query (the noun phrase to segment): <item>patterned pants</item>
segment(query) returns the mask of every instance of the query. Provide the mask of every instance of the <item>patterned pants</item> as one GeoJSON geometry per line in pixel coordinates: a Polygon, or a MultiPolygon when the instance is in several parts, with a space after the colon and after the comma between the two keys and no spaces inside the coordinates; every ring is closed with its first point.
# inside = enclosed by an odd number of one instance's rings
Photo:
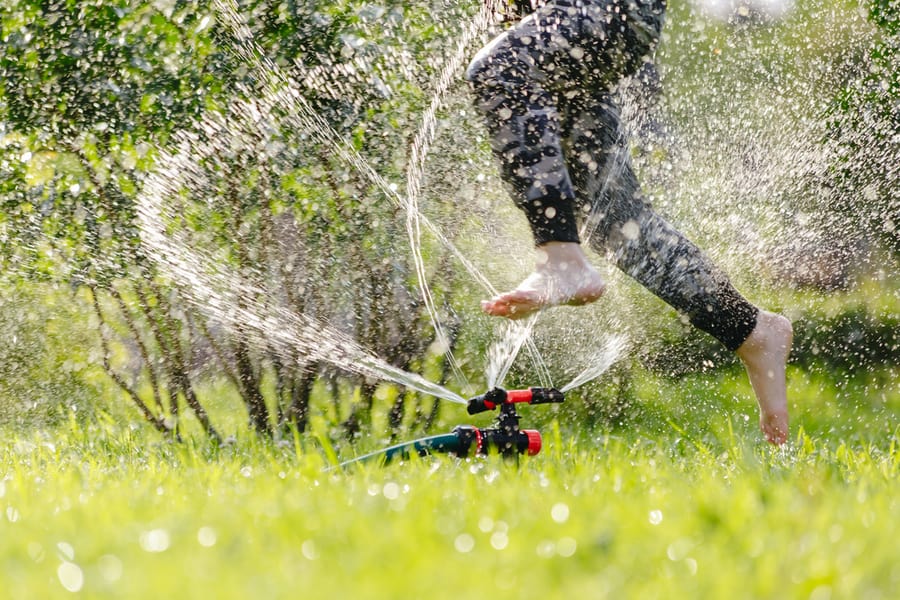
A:
{"type": "Polygon", "coordinates": [[[610,92],[624,77],[634,74],[643,64],[659,39],[665,9],[664,0],[549,0],[481,50],[471,64],[466,75],[474,88],[477,106],[486,119],[494,153],[500,163],[501,174],[518,206],[527,214],[537,246],[551,241],[580,242],[579,226],[584,227],[586,241],[594,250],[612,255],[617,266],[690,319],[694,325],[714,336],[732,351],[739,347],[755,327],[758,311],[734,289],[725,275],[691,242],[654,212],[642,195],[621,132],[619,113],[610,92]]]}

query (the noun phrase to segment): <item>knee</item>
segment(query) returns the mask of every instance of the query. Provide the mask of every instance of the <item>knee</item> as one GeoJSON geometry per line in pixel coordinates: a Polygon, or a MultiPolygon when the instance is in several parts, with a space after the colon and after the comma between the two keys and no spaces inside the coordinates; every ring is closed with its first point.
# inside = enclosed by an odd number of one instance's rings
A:
{"type": "Polygon", "coordinates": [[[498,65],[503,62],[503,55],[508,44],[507,39],[508,35],[505,33],[498,36],[476,54],[466,70],[465,75],[466,80],[476,87],[483,84],[492,79],[496,78],[498,70],[498,65]]]}
{"type": "Polygon", "coordinates": [[[485,53],[485,49],[481,49],[468,66],[465,72],[465,79],[475,87],[487,79],[487,73],[490,69],[491,58],[489,54],[485,53]]]}

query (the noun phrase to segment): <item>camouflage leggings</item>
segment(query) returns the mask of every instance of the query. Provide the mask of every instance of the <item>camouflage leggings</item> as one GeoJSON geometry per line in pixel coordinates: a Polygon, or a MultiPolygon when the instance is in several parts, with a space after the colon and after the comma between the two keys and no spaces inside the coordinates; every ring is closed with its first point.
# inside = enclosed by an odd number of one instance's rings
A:
{"type": "Polygon", "coordinates": [[[758,311],[734,289],[724,274],[691,242],[656,214],[642,195],[621,133],[619,113],[609,93],[622,78],[636,73],[658,40],[664,13],[664,0],[549,0],[479,52],[466,73],[475,91],[477,106],[486,118],[494,152],[501,166],[501,174],[518,206],[527,214],[537,246],[551,241],[580,242],[579,223],[584,227],[585,241],[597,251],[611,253],[617,266],[732,350],[740,346],[755,326],[758,311]]]}

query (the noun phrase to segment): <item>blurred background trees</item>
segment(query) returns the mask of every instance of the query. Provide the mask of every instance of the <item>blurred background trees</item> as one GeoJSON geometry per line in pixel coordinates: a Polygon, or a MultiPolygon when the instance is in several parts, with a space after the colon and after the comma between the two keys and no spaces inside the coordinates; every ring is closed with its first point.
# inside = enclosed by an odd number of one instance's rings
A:
{"type": "MultiPolygon", "coordinates": [[[[190,292],[168,280],[140,243],[135,206],[148,177],[181,132],[196,134],[198,153],[175,201],[178,213],[166,223],[228,267],[249,291],[240,303],[284,306],[338,328],[394,366],[445,381],[451,373],[421,298],[405,229],[406,214],[383,188],[344,160],[297,115],[307,105],[327,127],[325,133],[346,141],[386,182],[404,182],[411,157],[410,145],[434,91],[434,79],[478,5],[474,2],[286,2],[247,0],[234,4],[244,32],[211,2],[171,0],[3,1],[0,64],[0,291],[4,346],[0,360],[0,411],[60,419],[75,405],[83,414],[104,405],[97,397],[120,396],[158,430],[174,437],[190,422],[215,439],[230,433],[214,417],[225,398],[238,400],[252,429],[268,436],[308,428],[314,416],[346,435],[372,429],[374,414],[392,432],[406,425],[425,428],[437,418],[437,402],[262,345],[247,329],[223,327],[213,314],[189,302],[190,292]],[[283,91],[301,95],[295,104],[268,101],[283,91]],[[227,123],[224,136],[203,127],[214,121],[227,123]]],[[[825,182],[859,230],[897,258],[898,192],[898,3],[874,0],[867,15],[878,33],[871,45],[851,48],[862,57],[859,72],[846,72],[829,116],[830,137],[819,143],[837,151],[825,182]]],[[[437,154],[444,161],[427,176],[429,207],[449,239],[486,244],[471,232],[482,226],[483,206],[473,200],[472,183],[489,162],[475,122],[444,107],[437,154]]],[[[452,346],[468,375],[478,381],[484,353],[485,336],[458,314],[463,306],[476,307],[471,281],[442,245],[424,239],[427,275],[452,346]]],[[[707,343],[688,344],[680,330],[644,347],[641,360],[665,373],[678,365],[704,364],[713,351],[707,343]]],[[[664,51],[701,72],[710,64],[696,59],[699,17],[676,5],[664,51]]],[[[797,346],[811,358],[847,347],[812,341],[817,330],[813,324],[797,346]]],[[[651,149],[641,160],[646,171],[665,173],[674,158],[651,149]]],[[[730,39],[724,29],[706,36],[712,58],[730,39]]],[[[877,332],[886,360],[896,362],[896,344],[877,332]]],[[[465,84],[459,80],[451,104],[467,105],[465,84]]],[[[706,75],[736,81],[745,75],[730,69],[706,75]]],[[[692,94],[693,106],[710,113],[719,109],[692,94]]],[[[852,339],[869,322],[863,317],[845,333],[852,339]]],[[[668,115],[697,122],[675,107],[668,115]]],[[[788,79],[791,65],[778,65],[788,79]]],[[[663,82],[679,88],[677,76],[663,82]]],[[[881,318],[872,327],[883,333],[881,318]]]]}

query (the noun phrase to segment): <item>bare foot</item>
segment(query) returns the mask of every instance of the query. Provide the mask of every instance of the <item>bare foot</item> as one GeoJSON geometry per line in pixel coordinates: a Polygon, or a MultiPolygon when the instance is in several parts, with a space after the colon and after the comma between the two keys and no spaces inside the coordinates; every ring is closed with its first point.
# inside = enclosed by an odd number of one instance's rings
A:
{"type": "Polygon", "coordinates": [[[536,270],[524,280],[512,291],[501,294],[490,300],[482,301],[482,309],[489,315],[517,319],[526,317],[541,309],[558,305],[580,305],[592,302],[600,298],[605,290],[605,284],[601,276],[590,264],[580,245],[576,243],[562,242],[550,242],[537,248],[536,270]]]}
{"type": "Polygon", "coordinates": [[[760,427],[769,442],[779,445],[787,441],[788,431],[788,420],[785,369],[792,342],[792,326],[788,319],[780,315],[761,311],[754,329],[751,334],[738,349],[736,353],[744,364],[760,408],[760,427]]]}

